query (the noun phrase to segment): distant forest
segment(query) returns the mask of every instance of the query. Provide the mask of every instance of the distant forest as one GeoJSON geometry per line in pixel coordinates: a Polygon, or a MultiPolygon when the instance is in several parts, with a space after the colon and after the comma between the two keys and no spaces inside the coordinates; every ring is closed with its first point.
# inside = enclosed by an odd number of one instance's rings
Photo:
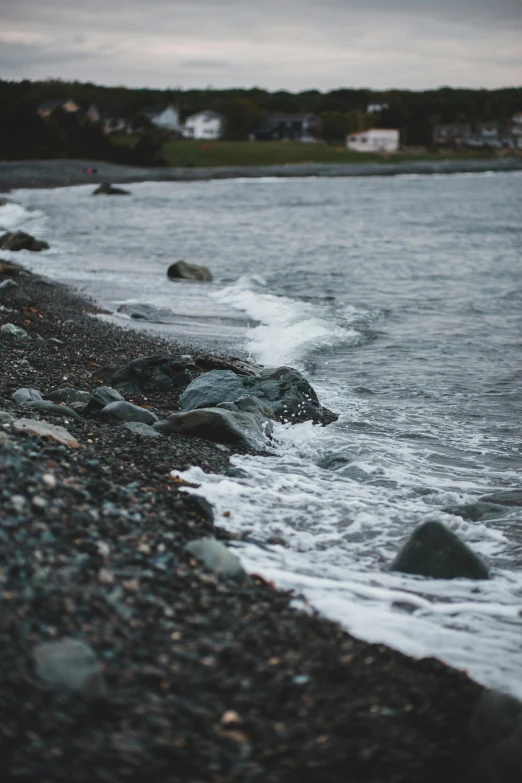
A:
{"type": "Polygon", "coordinates": [[[9,82],[0,80],[0,159],[64,157],[83,157],[144,165],[161,164],[161,140],[152,128],[144,132],[142,143],[133,148],[113,144],[100,128],[59,111],[44,121],[35,111],[44,100],[71,98],[85,111],[92,104],[118,106],[130,120],[139,115],[144,108],[158,104],[171,104],[179,109],[182,119],[201,110],[210,109],[220,112],[225,118],[225,139],[244,141],[257,126],[263,116],[270,114],[311,112],[321,117],[322,138],[327,142],[339,142],[347,133],[373,126],[400,129],[402,144],[427,147],[431,144],[433,127],[437,123],[495,121],[506,122],[517,112],[522,111],[522,87],[493,90],[454,89],[448,87],[420,92],[401,90],[378,91],[345,88],[324,92],[310,90],[297,93],[282,91],[270,92],[259,88],[222,90],[170,89],[162,90],[99,86],[95,84],[57,80],[9,82]],[[389,107],[377,115],[367,115],[366,108],[371,103],[385,103],[389,107]]]}

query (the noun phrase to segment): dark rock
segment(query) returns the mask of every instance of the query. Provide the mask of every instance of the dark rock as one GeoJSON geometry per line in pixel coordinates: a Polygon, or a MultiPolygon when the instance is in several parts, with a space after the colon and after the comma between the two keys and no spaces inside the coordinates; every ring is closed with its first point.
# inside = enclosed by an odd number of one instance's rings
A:
{"type": "Polygon", "coordinates": [[[22,307],[28,305],[30,301],[29,297],[24,292],[15,281],[11,279],[7,279],[0,284],[0,302],[2,301],[15,304],[22,307]]]}
{"type": "Polygon", "coordinates": [[[135,303],[137,304],[124,304],[119,307],[117,312],[125,314],[134,319],[142,320],[146,320],[154,322],[160,322],[166,318],[172,317],[173,313],[170,309],[157,307],[152,305],[135,303]]]}
{"type": "Polygon", "coordinates": [[[114,364],[108,364],[103,366],[92,372],[92,376],[95,380],[99,380],[105,383],[110,382],[114,372],[118,369],[118,365],[114,364]]]}
{"type": "Polygon", "coordinates": [[[45,241],[37,240],[30,235],[24,232],[19,231],[17,232],[9,232],[0,237],[0,248],[12,251],[17,251],[26,250],[38,252],[49,248],[49,244],[45,241]]]}
{"type": "Polygon", "coordinates": [[[10,275],[11,277],[15,277],[23,272],[22,268],[15,264],[5,260],[0,259],[0,275],[10,275]]]}
{"type": "Polygon", "coordinates": [[[113,186],[109,183],[102,183],[93,191],[92,195],[131,195],[129,191],[113,186]]]}
{"type": "Polygon", "coordinates": [[[167,271],[167,276],[171,279],[180,279],[196,281],[204,281],[209,282],[213,280],[213,277],[208,267],[189,264],[183,261],[178,261],[170,266],[167,271]]]}
{"type": "Polygon", "coordinates": [[[519,783],[522,770],[522,702],[509,695],[494,691],[485,691],[480,697],[474,710],[469,725],[469,733],[476,750],[471,779],[473,783],[519,783]]]}
{"type": "Polygon", "coordinates": [[[80,417],[76,411],[67,406],[54,403],[48,400],[37,400],[39,401],[29,402],[24,405],[27,409],[40,412],[40,413],[52,415],[60,417],[72,418],[80,421],[80,417]]]}
{"type": "Polygon", "coordinates": [[[497,516],[503,511],[500,505],[478,501],[473,503],[452,505],[444,508],[443,511],[453,515],[462,517],[463,519],[475,522],[488,517],[497,516]]]}
{"type": "Polygon", "coordinates": [[[3,334],[7,334],[18,339],[30,339],[30,335],[22,328],[10,323],[6,323],[1,326],[0,330],[3,334]]]}
{"type": "Polygon", "coordinates": [[[482,501],[497,504],[511,506],[522,506],[522,489],[513,489],[498,492],[481,498],[482,501]]]}
{"type": "Polygon", "coordinates": [[[93,390],[87,403],[84,409],[84,413],[99,412],[110,403],[118,401],[124,401],[123,397],[119,392],[112,388],[107,386],[102,386],[93,390]]]}
{"type": "Polygon", "coordinates": [[[489,569],[482,560],[450,530],[438,521],[427,521],[415,529],[411,536],[395,558],[391,566],[391,570],[441,579],[465,578],[474,579],[489,579],[489,569]]]}
{"type": "Polygon", "coordinates": [[[152,426],[143,422],[137,421],[126,421],[122,426],[126,429],[137,435],[146,437],[150,437],[155,438],[162,437],[160,432],[156,431],[152,426]]]}
{"type": "Polygon", "coordinates": [[[14,392],[11,397],[17,405],[25,406],[31,403],[44,400],[39,390],[35,389],[27,388],[21,388],[14,392]]]}
{"type": "Polygon", "coordinates": [[[114,387],[126,394],[131,394],[161,391],[166,391],[186,385],[191,382],[192,376],[183,364],[166,355],[154,355],[152,356],[139,358],[117,369],[112,376],[111,381],[114,387]]]}
{"type": "Polygon", "coordinates": [[[64,689],[77,693],[90,700],[105,698],[107,690],[101,668],[95,653],[90,646],[80,641],[67,637],[58,641],[46,642],[37,645],[33,653],[35,662],[37,676],[53,688],[59,690],[64,689]]]}
{"type": "Polygon", "coordinates": [[[219,357],[207,356],[198,356],[195,360],[195,364],[198,368],[207,372],[213,370],[229,370],[239,375],[256,376],[260,375],[263,371],[264,367],[238,358],[224,359],[219,357]]]}
{"type": "Polygon", "coordinates": [[[88,392],[76,390],[70,387],[64,387],[62,388],[55,389],[45,395],[46,399],[51,400],[52,402],[69,404],[74,403],[82,403],[85,405],[89,401],[90,395],[88,392]]]}
{"type": "Polygon", "coordinates": [[[158,421],[158,417],[153,413],[146,409],[125,401],[116,401],[110,403],[101,410],[100,415],[104,420],[115,420],[129,422],[141,422],[145,424],[152,424],[158,421]]]}
{"type": "Polygon", "coordinates": [[[234,402],[244,396],[256,397],[269,408],[277,419],[294,423],[309,420],[319,423],[325,422],[326,410],[320,405],[316,393],[306,379],[297,371],[291,368],[283,367],[274,370],[265,370],[261,375],[254,377],[240,376],[233,372],[224,370],[216,370],[206,373],[193,381],[180,397],[180,407],[182,411],[213,407],[226,402],[234,402]]]}
{"type": "Polygon", "coordinates": [[[185,547],[185,551],[191,555],[219,577],[226,579],[235,579],[245,581],[249,579],[239,559],[229,551],[225,545],[213,538],[203,538],[189,542],[185,547]]]}
{"type": "Polygon", "coordinates": [[[190,411],[186,413],[173,413],[169,418],[154,425],[155,429],[166,434],[173,433],[199,437],[220,443],[236,445],[246,449],[262,450],[266,449],[266,440],[265,429],[270,423],[259,414],[239,411],[231,411],[219,408],[208,408],[190,411]]]}
{"type": "Polygon", "coordinates": [[[36,277],[30,281],[30,286],[42,286],[52,288],[58,288],[61,284],[57,282],[44,277],[36,277]]]}

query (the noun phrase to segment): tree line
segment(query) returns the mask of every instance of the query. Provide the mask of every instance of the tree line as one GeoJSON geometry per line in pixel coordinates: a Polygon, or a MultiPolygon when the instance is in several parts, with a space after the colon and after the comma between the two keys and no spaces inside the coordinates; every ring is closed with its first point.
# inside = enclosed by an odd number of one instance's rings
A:
{"type": "Polygon", "coordinates": [[[418,146],[431,145],[434,124],[441,123],[498,121],[507,123],[516,112],[522,111],[522,87],[493,90],[456,89],[448,87],[426,91],[392,90],[384,91],[344,88],[329,91],[309,90],[295,93],[284,91],[271,92],[260,88],[219,90],[170,88],[163,90],[100,86],[89,82],[50,80],[34,82],[26,80],[18,82],[0,80],[0,157],[4,159],[59,157],[79,157],[147,165],[161,164],[161,136],[152,128],[143,128],[140,143],[133,148],[113,144],[100,127],[87,123],[83,118],[57,111],[44,120],[35,111],[42,101],[54,99],[73,99],[84,111],[92,104],[118,106],[129,119],[135,118],[148,106],[158,104],[172,105],[178,108],[182,120],[194,113],[208,109],[221,113],[225,119],[225,139],[246,140],[266,114],[314,113],[320,117],[320,134],[325,142],[341,142],[347,134],[373,126],[400,129],[403,143],[418,146]],[[386,108],[377,115],[368,115],[367,108],[370,103],[386,104],[386,108]]]}

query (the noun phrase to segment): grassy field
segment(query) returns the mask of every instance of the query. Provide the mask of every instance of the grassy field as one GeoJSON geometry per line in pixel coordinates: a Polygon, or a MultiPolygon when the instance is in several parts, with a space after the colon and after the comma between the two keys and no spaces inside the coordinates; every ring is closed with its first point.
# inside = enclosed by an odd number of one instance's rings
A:
{"type": "MultiPolygon", "coordinates": [[[[190,140],[170,140],[163,145],[162,155],[170,167],[200,167],[257,166],[295,164],[300,163],[344,163],[393,162],[419,160],[466,159],[487,158],[495,155],[488,151],[458,151],[447,150],[432,153],[411,151],[392,154],[378,153],[360,153],[348,151],[344,148],[321,144],[305,144],[297,142],[285,142],[215,141],[209,142],[190,140]]],[[[115,143],[133,147],[139,137],[133,135],[114,137],[115,143]]]]}

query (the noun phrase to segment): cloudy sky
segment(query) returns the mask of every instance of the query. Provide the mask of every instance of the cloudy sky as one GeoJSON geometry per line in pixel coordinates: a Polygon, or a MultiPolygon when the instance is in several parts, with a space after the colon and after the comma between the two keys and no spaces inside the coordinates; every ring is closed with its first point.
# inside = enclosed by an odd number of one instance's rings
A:
{"type": "Polygon", "coordinates": [[[0,78],[9,79],[58,77],[111,85],[163,87],[250,87],[297,90],[313,88],[327,90],[342,86],[425,89],[446,85],[490,88],[522,85],[522,0],[0,0],[0,78]]]}

